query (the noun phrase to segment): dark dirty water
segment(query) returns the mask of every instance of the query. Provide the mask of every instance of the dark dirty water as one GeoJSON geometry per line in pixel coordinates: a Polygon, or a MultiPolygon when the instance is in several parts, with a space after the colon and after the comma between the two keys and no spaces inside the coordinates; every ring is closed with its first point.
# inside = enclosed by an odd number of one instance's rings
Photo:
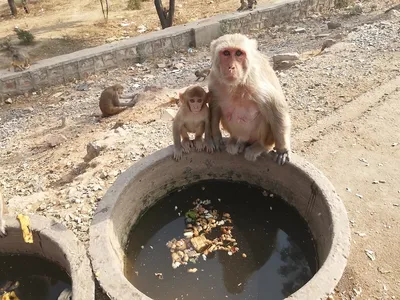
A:
{"type": "Polygon", "coordinates": [[[15,291],[17,297],[21,300],[56,300],[62,291],[66,288],[71,288],[71,279],[58,265],[39,257],[30,255],[0,255],[0,295],[2,294],[1,289],[6,285],[7,281],[19,281],[20,285],[15,291]]]}
{"type": "Polygon", "coordinates": [[[171,193],[148,210],[142,217],[137,225],[132,229],[126,252],[125,275],[134,286],[153,299],[158,300],[191,299],[233,299],[248,300],[252,299],[275,300],[282,299],[292,294],[310,280],[317,270],[317,255],[312,236],[306,223],[294,208],[290,206],[278,196],[269,193],[258,187],[244,183],[212,180],[199,182],[185,187],[180,192],[176,191],[171,193]],[[220,250],[209,255],[206,262],[200,257],[196,264],[190,263],[173,270],[170,252],[165,243],[174,238],[182,238],[185,225],[184,214],[193,207],[193,201],[198,198],[204,200],[208,199],[212,201],[211,205],[221,213],[230,213],[234,227],[232,231],[233,237],[237,239],[239,252],[231,256],[220,250]],[[198,268],[197,273],[187,273],[188,268],[198,268]],[[163,279],[158,279],[154,273],[163,273],[163,279]],[[246,253],[247,258],[242,258],[242,253],[246,253]]]}

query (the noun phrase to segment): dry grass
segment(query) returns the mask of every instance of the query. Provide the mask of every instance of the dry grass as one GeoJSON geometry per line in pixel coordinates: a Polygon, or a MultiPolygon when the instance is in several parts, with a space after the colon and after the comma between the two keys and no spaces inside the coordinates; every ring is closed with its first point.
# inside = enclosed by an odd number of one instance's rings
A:
{"type": "MultiPolygon", "coordinates": [[[[99,1],[85,0],[73,0],[69,1],[53,0],[43,0],[30,4],[30,14],[25,14],[22,8],[19,8],[19,15],[15,18],[11,16],[7,3],[0,4],[0,44],[8,36],[12,37],[12,43],[19,43],[12,29],[16,26],[29,30],[35,35],[36,43],[29,46],[24,46],[34,61],[69,53],[89,47],[97,46],[110,41],[139,35],[136,28],[141,25],[146,26],[148,32],[160,29],[160,23],[152,1],[144,1],[140,10],[127,10],[128,0],[121,0],[109,1],[110,7],[108,24],[104,22],[99,1]],[[122,23],[130,24],[127,26],[121,26],[122,23]]],[[[174,25],[182,24],[219,14],[235,11],[240,4],[240,0],[177,0],[174,25]]],[[[1,51],[0,56],[0,68],[6,68],[9,63],[8,51],[1,51]]],[[[264,3],[270,0],[262,0],[258,3],[264,3]]],[[[164,4],[168,3],[164,0],[164,4]]]]}

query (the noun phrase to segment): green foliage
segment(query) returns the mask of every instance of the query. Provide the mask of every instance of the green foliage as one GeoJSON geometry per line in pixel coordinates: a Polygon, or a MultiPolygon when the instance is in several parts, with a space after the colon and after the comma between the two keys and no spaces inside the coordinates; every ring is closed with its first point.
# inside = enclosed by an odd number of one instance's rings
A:
{"type": "Polygon", "coordinates": [[[29,44],[33,43],[33,42],[35,38],[33,34],[29,31],[28,30],[20,29],[17,27],[15,27],[14,31],[15,31],[17,35],[19,40],[20,40],[22,44],[29,44]]]}

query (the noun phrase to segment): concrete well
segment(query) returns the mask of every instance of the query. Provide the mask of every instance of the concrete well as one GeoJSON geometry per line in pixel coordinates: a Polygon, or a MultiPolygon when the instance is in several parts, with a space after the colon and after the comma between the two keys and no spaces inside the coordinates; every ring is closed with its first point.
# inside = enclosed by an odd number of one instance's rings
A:
{"type": "Polygon", "coordinates": [[[63,268],[72,279],[72,291],[74,300],[95,300],[95,285],[91,268],[90,261],[87,256],[85,248],[71,231],[61,224],[41,216],[31,215],[30,218],[30,226],[33,233],[33,244],[28,244],[24,242],[19,221],[15,218],[7,217],[5,219],[7,223],[7,236],[0,239],[0,254],[26,254],[38,256],[57,264],[63,268]]]}
{"type": "Polygon", "coordinates": [[[90,228],[90,246],[89,251],[94,271],[101,286],[112,300],[151,299],[133,286],[124,276],[124,251],[131,228],[145,210],[170,191],[178,187],[201,180],[214,179],[223,179],[245,181],[260,186],[277,194],[294,206],[308,223],[316,243],[320,268],[310,281],[287,299],[295,300],[314,299],[325,299],[333,290],[342,276],[350,249],[350,232],[345,207],[327,178],[311,164],[297,155],[293,155],[291,162],[280,167],[267,156],[261,157],[254,163],[246,161],[242,156],[232,156],[225,152],[212,154],[202,153],[192,153],[185,155],[181,161],[177,162],[172,159],[173,147],[169,146],[139,161],[119,176],[100,202],[90,228]]]}

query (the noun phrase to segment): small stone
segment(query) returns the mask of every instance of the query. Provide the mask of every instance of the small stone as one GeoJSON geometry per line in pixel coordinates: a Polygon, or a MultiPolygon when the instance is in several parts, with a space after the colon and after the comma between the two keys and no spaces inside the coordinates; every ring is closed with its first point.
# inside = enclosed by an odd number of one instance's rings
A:
{"type": "Polygon", "coordinates": [[[351,7],[350,12],[351,15],[358,15],[362,14],[363,10],[362,4],[360,3],[355,3],[353,7],[351,7]]]}
{"type": "Polygon", "coordinates": [[[9,98],[5,100],[5,103],[8,104],[12,104],[12,100],[13,99],[9,98]]]}
{"type": "Polygon", "coordinates": [[[371,250],[365,250],[366,255],[373,261],[377,258],[375,258],[375,253],[371,250]]]}
{"type": "Polygon", "coordinates": [[[174,69],[178,70],[183,68],[184,66],[184,64],[182,63],[178,63],[174,65],[173,68],[174,69]]]}
{"type": "Polygon", "coordinates": [[[278,63],[273,64],[274,70],[285,70],[290,68],[294,66],[295,65],[295,61],[282,61],[278,63]]]}
{"type": "Polygon", "coordinates": [[[386,180],[379,180],[379,183],[386,183],[386,180]]]}
{"type": "Polygon", "coordinates": [[[56,98],[60,97],[63,93],[64,92],[58,92],[54,94],[53,97],[56,98]]]}
{"type": "Polygon", "coordinates": [[[188,269],[189,274],[190,273],[194,273],[198,271],[198,269],[196,268],[190,268],[192,269],[188,269]]]}
{"type": "Polygon", "coordinates": [[[99,156],[100,152],[105,148],[100,146],[95,142],[91,142],[89,143],[88,143],[86,148],[87,152],[86,156],[84,157],[84,161],[87,162],[91,161],[93,159],[98,156],[99,156]]]}
{"type": "Polygon", "coordinates": [[[337,43],[337,40],[333,39],[329,39],[325,40],[322,44],[321,49],[322,52],[325,49],[330,47],[337,43]]]}
{"type": "Polygon", "coordinates": [[[316,37],[314,38],[318,38],[316,39],[321,38],[325,38],[329,36],[329,34],[318,34],[314,36],[316,37]]]}
{"type": "Polygon", "coordinates": [[[371,183],[374,184],[378,184],[380,182],[376,180],[375,180],[371,183]]]}
{"type": "Polygon", "coordinates": [[[242,253],[242,257],[244,258],[248,258],[247,257],[246,253],[242,253]]]}
{"type": "Polygon", "coordinates": [[[162,280],[163,278],[163,274],[161,273],[155,273],[155,275],[158,279],[162,280]]]}
{"type": "Polygon", "coordinates": [[[165,121],[170,121],[174,119],[177,113],[177,110],[173,109],[169,109],[169,108],[164,110],[161,116],[161,119],[165,121]]]}
{"type": "Polygon", "coordinates": [[[300,59],[300,57],[299,53],[295,52],[291,53],[287,53],[277,54],[272,57],[273,62],[275,63],[279,63],[283,61],[295,61],[300,59]]]}
{"type": "Polygon", "coordinates": [[[328,29],[335,29],[341,27],[341,23],[337,22],[328,22],[327,25],[328,29]]]}
{"type": "Polygon", "coordinates": [[[49,134],[48,136],[47,134],[46,140],[47,144],[51,147],[55,147],[61,144],[66,141],[67,141],[67,139],[64,135],[60,134],[49,134]]]}
{"type": "Polygon", "coordinates": [[[47,205],[44,203],[42,203],[37,210],[40,211],[44,211],[46,209],[47,205]]]}
{"type": "Polygon", "coordinates": [[[293,31],[293,33],[305,33],[306,31],[306,29],[301,27],[297,27],[299,28],[295,28],[293,31]]]}
{"type": "Polygon", "coordinates": [[[166,68],[166,64],[162,63],[156,65],[158,66],[156,67],[161,68],[166,68]]]}
{"type": "Polygon", "coordinates": [[[359,194],[356,194],[357,197],[361,199],[363,198],[363,196],[359,194]]]}
{"type": "Polygon", "coordinates": [[[201,253],[207,246],[209,244],[207,238],[203,235],[200,236],[191,238],[191,242],[192,244],[194,249],[199,253],[201,253]]]}

